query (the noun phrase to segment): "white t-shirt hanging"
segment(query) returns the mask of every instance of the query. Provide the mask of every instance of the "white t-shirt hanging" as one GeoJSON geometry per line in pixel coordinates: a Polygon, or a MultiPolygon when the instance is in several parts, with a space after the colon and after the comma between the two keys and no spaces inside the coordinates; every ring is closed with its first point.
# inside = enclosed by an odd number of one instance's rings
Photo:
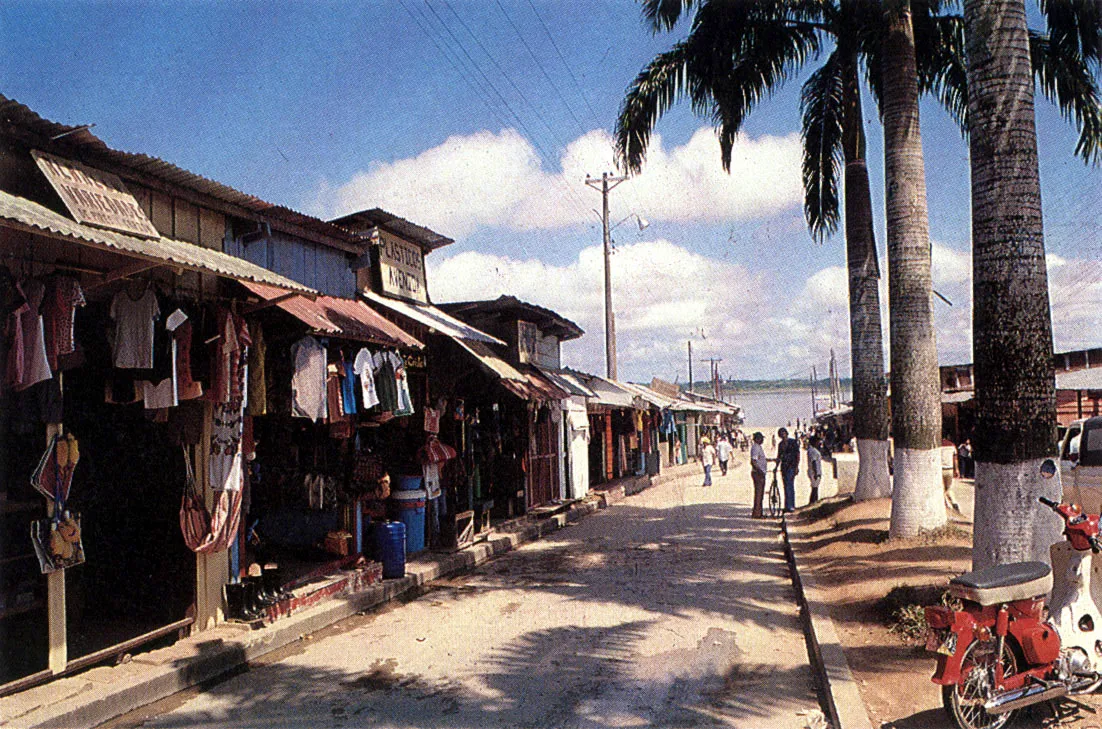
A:
{"type": "MultiPolygon", "coordinates": [[[[171,341],[171,359],[172,363],[171,376],[156,384],[146,381],[142,382],[144,405],[145,409],[160,409],[178,406],[177,349],[177,343],[174,337],[171,341]]],[[[174,332],[188,317],[182,310],[176,309],[166,320],[166,329],[170,332],[174,332]]]]}
{"type": "Polygon", "coordinates": [[[311,336],[305,336],[292,345],[291,352],[294,371],[292,378],[292,416],[305,417],[315,421],[322,421],[327,415],[327,390],[326,386],[327,368],[327,357],[326,350],[317,339],[311,336]]]}
{"type": "Polygon", "coordinates": [[[379,404],[379,400],[374,379],[374,355],[366,348],[362,348],[356,355],[353,368],[360,381],[363,403],[363,407],[367,409],[379,404]]]}
{"type": "Polygon", "coordinates": [[[118,368],[137,369],[151,369],[153,365],[154,333],[154,322],[160,312],[155,291],[150,286],[139,299],[135,300],[124,290],[117,293],[112,301],[109,312],[116,325],[113,354],[114,366],[118,368]]]}
{"type": "Polygon", "coordinates": [[[441,478],[439,464],[433,463],[423,465],[423,471],[424,483],[427,494],[427,498],[432,499],[441,496],[441,478]]]}

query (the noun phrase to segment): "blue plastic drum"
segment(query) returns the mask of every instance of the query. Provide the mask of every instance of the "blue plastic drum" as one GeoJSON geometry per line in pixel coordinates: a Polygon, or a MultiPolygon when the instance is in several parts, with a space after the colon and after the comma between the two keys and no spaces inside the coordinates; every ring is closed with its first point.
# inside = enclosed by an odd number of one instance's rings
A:
{"type": "Polygon", "coordinates": [[[373,536],[376,554],[383,567],[383,577],[388,579],[393,578],[400,578],[405,576],[406,534],[405,524],[401,522],[382,522],[375,525],[373,536]]]}
{"type": "Polygon", "coordinates": [[[425,549],[425,535],[426,491],[422,489],[415,490],[401,490],[392,492],[391,499],[396,503],[398,519],[406,526],[406,554],[415,554],[425,549]]]}

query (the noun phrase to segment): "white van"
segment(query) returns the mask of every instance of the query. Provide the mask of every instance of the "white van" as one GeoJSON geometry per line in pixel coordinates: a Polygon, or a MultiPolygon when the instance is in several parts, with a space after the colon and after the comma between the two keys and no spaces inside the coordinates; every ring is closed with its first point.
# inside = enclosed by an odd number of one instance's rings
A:
{"type": "Polygon", "coordinates": [[[1102,415],[1073,422],[1066,433],[1060,449],[1063,493],[1063,501],[1081,504],[1087,513],[1096,514],[1102,512],[1102,415]]]}

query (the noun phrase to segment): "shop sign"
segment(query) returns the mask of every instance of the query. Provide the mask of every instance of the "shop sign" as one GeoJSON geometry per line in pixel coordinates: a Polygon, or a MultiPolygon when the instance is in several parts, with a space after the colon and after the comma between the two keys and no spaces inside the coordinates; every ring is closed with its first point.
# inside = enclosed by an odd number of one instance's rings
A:
{"type": "Polygon", "coordinates": [[[538,349],[540,337],[540,333],[538,328],[534,323],[523,321],[518,321],[518,359],[521,364],[538,362],[538,349]]]}
{"type": "Polygon", "coordinates": [[[149,220],[142,208],[117,175],[88,167],[79,162],[69,160],[33,149],[32,155],[39,167],[70,213],[77,222],[148,238],[160,238],[159,233],[149,220]]]}
{"type": "Polygon", "coordinates": [[[382,293],[423,303],[428,303],[424,269],[424,254],[420,247],[385,233],[381,237],[379,256],[382,293]]]}

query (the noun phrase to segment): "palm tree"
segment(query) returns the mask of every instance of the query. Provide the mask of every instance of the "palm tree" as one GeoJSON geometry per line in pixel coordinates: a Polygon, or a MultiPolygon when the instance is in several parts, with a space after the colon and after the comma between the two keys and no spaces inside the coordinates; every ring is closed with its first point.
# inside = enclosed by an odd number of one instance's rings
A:
{"type": "Polygon", "coordinates": [[[1040,460],[1055,453],[1055,405],[1052,332],[1045,259],[1031,69],[1040,67],[1041,89],[1051,97],[1080,82],[1080,102],[1060,103],[1066,114],[1077,118],[1081,131],[1078,153],[1088,159],[1099,159],[1098,94],[1090,73],[1058,73],[1073,65],[1080,70],[1099,61],[1098,8],[1086,3],[1047,1],[1041,8],[1048,13],[1049,36],[1028,33],[1024,0],[966,0],[964,7],[968,86],[968,120],[971,160],[973,255],[973,341],[976,387],[976,497],[973,565],[977,568],[1019,560],[1048,559],[1049,545],[1059,537],[1059,520],[1037,511],[1036,496],[1060,497],[1056,485],[1037,476],[1040,460]]]}
{"type": "Polygon", "coordinates": [[[635,78],[623,102],[616,128],[617,156],[629,173],[641,170],[651,133],[660,117],[681,98],[687,96],[696,112],[710,115],[718,130],[722,166],[729,172],[733,146],[743,122],[756,105],[820,53],[825,37],[834,39],[834,49],[803,86],[801,102],[804,149],[805,216],[812,235],[820,240],[837,230],[839,219],[838,177],[844,168],[847,261],[849,282],[854,419],[860,462],[855,498],[887,497],[891,491],[887,465],[887,419],[879,293],[879,280],[860,97],[860,59],[869,47],[867,30],[878,18],[878,4],[869,0],[760,0],[753,2],[642,0],[644,16],[654,32],[670,31],[690,8],[697,5],[688,37],[651,61],[635,78]]]}
{"type": "Polygon", "coordinates": [[[890,529],[891,537],[910,537],[946,524],[945,502],[942,496],[940,379],[933,318],[931,263],[923,153],[919,122],[919,92],[911,8],[909,0],[890,0],[885,3],[887,31],[882,35],[881,103],[885,142],[885,185],[889,276],[892,403],[892,430],[894,438],[895,472],[890,529]]]}

